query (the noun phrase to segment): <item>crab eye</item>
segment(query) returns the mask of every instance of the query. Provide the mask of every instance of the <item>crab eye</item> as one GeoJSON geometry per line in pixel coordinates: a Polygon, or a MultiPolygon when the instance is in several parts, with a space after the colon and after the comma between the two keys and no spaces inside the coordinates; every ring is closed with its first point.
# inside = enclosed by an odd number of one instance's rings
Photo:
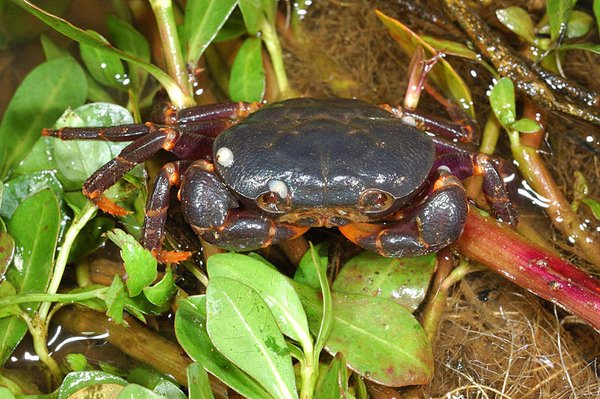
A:
{"type": "Polygon", "coordinates": [[[291,206],[291,200],[288,191],[287,186],[283,181],[275,179],[271,179],[268,184],[269,191],[262,194],[257,198],[257,205],[262,209],[268,212],[275,213],[284,213],[290,210],[291,206]]]}
{"type": "Polygon", "coordinates": [[[376,213],[384,211],[388,209],[393,205],[394,201],[393,197],[389,194],[385,192],[375,189],[370,189],[362,192],[359,198],[358,203],[358,208],[361,212],[366,213],[376,213]]]}

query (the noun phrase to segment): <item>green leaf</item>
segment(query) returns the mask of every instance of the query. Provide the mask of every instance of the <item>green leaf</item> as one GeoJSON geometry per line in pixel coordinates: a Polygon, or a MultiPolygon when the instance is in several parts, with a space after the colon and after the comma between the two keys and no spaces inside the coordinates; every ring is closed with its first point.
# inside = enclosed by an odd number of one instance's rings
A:
{"type": "Polygon", "coordinates": [[[119,229],[107,233],[110,240],[117,244],[121,249],[121,254],[127,274],[127,278],[126,283],[129,295],[134,297],[140,294],[142,290],[156,280],[157,276],[157,262],[156,258],[130,235],[119,229]]]}
{"type": "Polygon", "coordinates": [[[107,373],[99,371],[82,371],[78,372],[74,372],[67,374],[58,390],[57,399],[68,399],[76,392],[87,387],[92,386],[105,385],[112,384],[122,386],[126,386],[126,381],[119,377],[117,377],[107,373]]]}
{"type": "Polygon", "coordinates": [[[576,44],[571,44],[563,45],[558,49],[563,50],[581,50],[593,52],[597,54],[600,54],[600,45],[598,44],[586,43],[574,43],[576,44]]]}
{"type": "MultiPolygon", "coordinates": [[[[54,194],[49,190],[43,190],[24,201],[16,210],[7,225],[8,231],[14,239],[17,250],[13,263],[6,273],[6,278],[14,287],[18,293],[36,292],[42,292],[46,290],[51,277],[54,255],[58,239],[60,224],[60,215],[58,202],[54,194]]],[[[22,320],[12,317],[0,320],[0,364],[3,364],[23,337],[27,329],[22,320]]],[[[35,314],[38,304],[24,304],[20,307],[31,314],[35,314]]]]}
{"type": "Polygon", "coordinates": [[[257,381],[269,392],[275,397],[285,399],[297,398],[294,373],[289,350],[272,314],[267,305],[256,291],[241,283],[227,278],[212,277],[208,286],[206,295],[207,309],[207,331],[213,344],[220,352],[257,381]]]}
{"type": "MultiPolygon", "coordinates": [[[[319,277],[312,258],[311,250],[310,249],[305,252],[300,261],[294,276],[294,280],[298,282],[316,289],[320,289],[319,277]]],[[[328,242],[324,242],[314,246],[322,272],[326,274],[328,263],[328,242]]]]}
{"type": "Polygon", "coordinates": [[[188,366],[187,371],[187,379],[188,383],[189,399],[214,399],[210,386],[208,374],[201,363],[195,362],[188,366]]]}
{"type": "Polygon", "coordinates": [[[137,384],[128,384],[123,389],[116,398],[119,399],[164,399],[165,397],[137,384]]]}
{"type": "Polygon", "coordinates": [[[13,214],[19,205],[28,198],[44,190],[50,189],[60,200],[63,194],[61,185],[53,173],[46,171],[42,171],[16,177],[6,182],[3,187],[2,202],[0,209],[0,215],[8,219],[12,217],[13,214]]]}
{"type": "MultiPolygon", "coordinates": [[[[472,98],[469,88],[459,75],[446,60],[440,59],[428,74],[427,79],[434,83],[446,96],[452,100],[459,106],[473,119],[475,119],[475,113],[472,98]]],[[[436,53],[435,49],[428,44],[420,37],[406,26],[395,19],[391,18],[380,12],[376,11],[377,16],[380,20],[387,28],[393,37],[407,55],[411,56],[419,44],[423,48],[427,57],[433,57],[436,53]]]]}
{"type": "Polygon", "coordinates": [[[249,38],[244,41],[237,54],[231,69],[229,88],[230,92],[230,97],[232,101],[245,101],[249,102],[262,100],[265,89],[265,74],[262,63],[262,57],[261,40],[257,38],[249,38]]]}
{"type": "Polygon", "coordinates": [[[12,261],[14,256],[15,250],[15,243],[12,237],[8,232],[4,231],[0,231],[0,282],[4,279],[5,272],[12,261]]]}
{"type": "Polygon", "coordinates": [[[212,42],[235,8],[238,2],[237,0],[189,0],[186,5],[184,25],[184,38],[187,48],[187,63],[190,65],[196,65],[207,46],[212,42]]]}
{"type": "Polygon", "coordinates": [[[241,36],[246,33],[246,28],[244,22],[243,17],[239,8],[234,8],[234,10],[227,20],[225,24],[221,28],[216,36],[213,41],[216,43],[233,39],[241,36]]]}
{"type": "Polygon", "coordinates": [[[522,118],[512,124],[512,128],[522,133],[531,133],[538,132],[541,128],[539,124],[535,121],[531,119],[527,118],[522,118]]]}
{"type": "Polygon", "coordinates": [[[344,399],[348,397],[348,375],[345,358],[342,352],[336,353],[320,383],[315,391],[314,399],[332,399],[337,398],[344,399]]]}
{"type": "Polygon", "coordinates": [[[581,204],[582,203],[589,207],[589,208],[592,212],[594,216],[597,220],[600,220],[600,201],[597,200],[592,198],[584,198],[582,199],[581,200],[581,204]]]}
{"type": "Polygon", "coordinates": [[[492,89],[490,95],[490,103],[494,113],[504,128],[510,128],[515,121],[516,117],[515,101],[514,86],[512,82],[509,78],[501,78],[492,89]]]}
{"type": "Polygon", "coordinates": [[[176,384],[168,380],[162,380],[154,387],[153,392],[159,395],[164,398],[175,399],[187,399],[186,395],[182,392],[176,384]]]}
{"type": "Polygon", "coordinates": [[[433,273],[435,269],[436,258],[435,254],[414,258],[388,258],[366,251],[351,259],[343,266],[334,283],[332,289],[337,292],[352,294],[359,294],[383,298],[392,300],[401,305],[411,312],[415,311],[425,297],[433,273]]]}
{"type": "Polygon", "coordinates": [[[65,365],[69,370],[74,371],[83,371],[90,370],[92,366],[88,362],[87,358],[83,354],[79,353],[68,353],[64,359],[65,365]]]}
{"type": "Polygon", "coordinates": [[[106,303],[107,309],[107,316],[111,318],[116,324],[123,324],[123,311],[125,304],[126,298],[125,287],[119,275],[115,275],[111,284],[105,295],[104,299],[106,303]]]}
{"type": "MultiPolygon", "coordinates": [[[[7,306],[3,306],[0,310],[0,318],[11,316],[15,316],[20,315],[22,311],[18,304],[12,304],[7,306]]],[[[3,297],[12,296],[17,294],[16,290],[12,284],[8,281],[4,280],[0,284],[0,298],[3,297]]]]}
{"type": "Polygon", "coordinates": [[[531,43],[535,40],[534,25],[527,11],[520,7],[516,6],[512,6],[510,7],[496,10],[496,15],[499,21],[509,29],[526,40],[527,42],[531,43]]]}
{"type": "Polygon", "coordinates": [[[594,0],[593,5],[593,9],[596,21],[596,24],[599,28],[600,26],[600,0],[594,0]]]}
{"type": "MultiPolygon", "coordinates": [[[[139,32],[130,24],[109,14],[107,21],[107,27],[111,38],[117,48],[135,56],[146,63],[150,63],[150,47],[146,37],[139,32]]],[[[128,75],[131,81],[131,86],[139,93],[143,88],[147,78],[147,71],[140,67],[134,63],[128,62],[128,75]]]]}
{"type": "Polygon", "coordinates": [[[242,13],[245,25],[247,30],[250,35],[256,35],[260,31],[263,21],[265,17],[262,7],[263,0],[239,0],[239,7],[242,13]]]}
{"type": "Polygon", "coordinates": [[[4,387],[0,387],[0,398],[5,399],[15,399],[15,397],[14,395],[8,388],[4,387]]]}
{"type": "Polygon", "coordinates": [[[40,36],[40,40],[44,54],[47,60],[49,60],[67,56],[70,56],[70,54],[67,50],[57,46],[47,35],[43,34],[40,36]]]}
{"type": "MultiPolygon", "coordinates": [[[[97,216],[85,225],[85,226],[76,237],[69,255],[68,263],[76,261],[91,253],[98,248],[105,242],[107,238],[104,234],[104,232],[112,230],[115,226],[115,222],[113,218],[104,216],[97,216]]],[[[80,194],[80,198],[83,198],[87,204],[87,199],[80,194]]],[[[65,199],[69,197],[66,195],[65,199]]],[[[67,195],[72,193],[66,193],[67,195]]]]}
{"type": "MultiPolygon", "coordinates": [[[[120,58],[112,52],[97,47],[80,43],[80,55],[92,77],[101,84],[107,86],[122,90],[125,90],[129,82],[125,74],[125,70],[120,58]]],[[[108,41],[103,36],[96,32],[88,30],[87,33],[98,40],[110,45],[108,41]]]]}
{"type": "Polygon", "coordinates": [[[129,383],[131,383],[143,386],[149,389],[154,390],[160,383],[165,382],[174,383],[175,381],[172,377],[165,374],[148,365],[144,364],[140,364],[129,371],[127,375],[127,379],[129,383]]]}
{"type": "Polygon", "coordinates": [[[231,253],[221,253],[209,257],[207,267],[209,278],[222,277],[232,279],[244,284],[257,292],[268,305],[276,320],[281,332],[306,347],[312,347],[312,341],[306,317],[299,298],[292,286],[284,276],[276,270],[266,265],[261,261],[252,258],[246,255],[231,253]]]}
{"type": "Polygon", "coordinates": [[[166,271],[162,279],[157,283],[152,286],[144,287],[143,290],[145,297],[153,304],[157,306],[163,306],[169,303],[175,293],[177,288],[175,282],[173,275],[172,268],[170,267],[166,267],[166,271]]]}
{"type": "Polygon", "coordinates": [[[577,0],[546,0],[546,12],[549,19],[551,41],[556,42],[563,31],[567,29],[570,16],[573,8],[577,0]]]}
{"type": "MultiPolygon", "coordinates": [[[[408,310],[392,301],[374,297],[333,292],[333,326],[325,347],[331,355],[341,351],[345,355],[348,366],[365,378],[383,385],[395,387],[428,383],[433,375],[433,354],[428,340],[421,326],[408,310]]],[[[314,334],[319,329],[321,321],[322,303],[319,292],[309,287],[296,283],[295,286],[305,308],[309,321],[309,325],[314,334]]]]}
{"type": "Polygon", "coordinates": [[[209,338],[206,328],[206,298],[203,294],[187,298],[178,302],[178,310],[175,316],[175,332],[178,342],[193,360],[203,365],[205,369],[243,396],[250,398],[268,398],[272,397],[261,386],[238,367],[221,354],[215,347],[209,338]]]}
{"type": "Polygon", "coordinates": [[[593,23],[593,18],[588,14],[578,10],[573,10],[571,15],[569,21],[568,25],[567,38],[572,39],[579,38],[585,36],[591,30],[593,23]]]}
{"type": "Polygon", "coordinates": [[[67,107],[75,107],[84,103],[87,95],[87,86],[82,68],[75,61],[72,57],[61,57],[41,64],[31,71],[23,81],[16,91],[9,104],[0,125],[0,177],[5,178],[12,167],[29,153],[33,145],[40,136],[42,127],[51,126],[54,122],[67,107]]]}
{"type": "Polygon", "coordinates": [[[74,26],[65,20],[49,13],[36,6],[27,0],[13,0],[19,5],[51,27],[66,36],[82,44],[109,51],[126,61],[128,61],[142,68],[155,77],[168,93],[171,100],[177,103],[183,103],[181,91],[174,80],[166,73],[156,66],[139,59],[139,58],[109,45],[103,41],[83,30],[74,26]]]}

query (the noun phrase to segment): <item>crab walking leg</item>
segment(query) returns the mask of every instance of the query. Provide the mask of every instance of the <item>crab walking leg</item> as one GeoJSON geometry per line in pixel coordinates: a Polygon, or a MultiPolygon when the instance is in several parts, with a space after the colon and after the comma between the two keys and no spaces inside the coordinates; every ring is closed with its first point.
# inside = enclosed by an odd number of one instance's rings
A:
{"type": "Polygon", "coordinates": [[[165,225],[170,198],[170,194],[172,187],[179,186],[181,182],[181,174],[188,168],[191,163],[190,161],[175,161],[164,165],[156,177],[153,189],[151,195],[149,195],[146,206],[146,212],[141,234],[141,242],[144,247],[152,252],[157,259],[163,262],[178,262],[186,259],[191,256],[191,252],[174,252],[162,250],[162,242],[164,237],[165,225]]]}
{"type": "Polygon", "coordinates": [[[155,105],[152,115],[152,119],[160,123],[171,125],[183,123],[221,119],[235,120],[244,118],[261,107],[264,104],[257,102],[229,102],[197,106],[178,110],[171,106],[170,102],[160,102],[155,105]]]}
{"type": "Polygon", "coordinates": [[[236,199],[216,176],[212,164],[200,161],[193,164],[184,175],[180,192],[180,199],[185,220],[190,224],[197,234],[210,243],[220,248],[238,251],[246,251],[263,247],[300,236],[309,229],[278,222],[252,211],[238,209],[238,203],[236,199]]]}
{"type": "Polygon", "coordinates": [[[423,203],[408,211],[398,213],[399,220],[385,225],[378,225],[366,223],[354,223],[338,228],[349,240],[366,249],[388,257],[394,257],[417,256],[438,251],[458,239],[463,230],[468,210],[466,194],[460,181],[454,176],[442,169],[434,184],[431,192],[423,203]]]}
{"type": "Polygon", "coordinates": [[[516,209],[512,204],[503,180],[494,163],[490,157],[481,153],[472,154],[456,153],[449,153],[437,157],[434,163],[434,168],[447,167],[453,175],[462,180],[473,175],[483,175],[483,181],[482,190],[491,210],[493,216],[497,219],[514,227],[518,222],[518,214],[516,209]]]}

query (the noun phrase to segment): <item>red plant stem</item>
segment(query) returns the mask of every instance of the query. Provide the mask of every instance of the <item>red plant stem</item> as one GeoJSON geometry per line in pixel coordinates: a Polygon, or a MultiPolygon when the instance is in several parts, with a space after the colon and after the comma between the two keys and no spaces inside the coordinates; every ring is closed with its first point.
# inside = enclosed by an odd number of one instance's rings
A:
{"type": "Polygon", "coordinates": [[[471,208],[463,234],[455,244],[456,248],[464,255],[503,275],[518,285],[549,301],[558,305],[592,325],[595,329],[600,330],[600,281],[583,272],[567,261],[539,247],[504,225],[492,219],[480,215],[471,208]]]}

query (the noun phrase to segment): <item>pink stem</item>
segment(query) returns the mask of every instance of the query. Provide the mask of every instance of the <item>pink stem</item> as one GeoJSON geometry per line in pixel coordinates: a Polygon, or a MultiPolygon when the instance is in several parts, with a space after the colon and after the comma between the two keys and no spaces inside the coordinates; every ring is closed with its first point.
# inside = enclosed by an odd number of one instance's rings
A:
{"type": "Polygon", "coordinates": [[[494,220],[480,215],[473,208],[469,213],[463,235],[455,244],[456,248],[467,257],[478,262],[503,275],[518,285],[549,301],[558,305],[592,325],[595,329],[600,330],[600,281],[579,269],[569,262],[536,245],[509,228],[494,220]]]}

